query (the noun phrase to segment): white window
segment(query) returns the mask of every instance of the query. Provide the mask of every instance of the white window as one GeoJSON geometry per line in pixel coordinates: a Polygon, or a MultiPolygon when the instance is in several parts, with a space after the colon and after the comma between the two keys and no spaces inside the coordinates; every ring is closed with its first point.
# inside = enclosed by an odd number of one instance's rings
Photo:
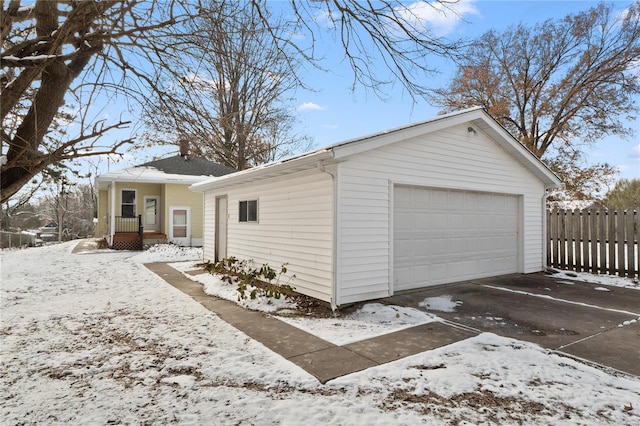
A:
{"type": "Polygon", "coordinates": [[[136,217],[136,190],[128,190],[124,189],[126,190],[122,190],[121,215],[122,217],[126,217],[130,218],[132,217],[136,217]]]}
{"type": "Polygon", "coordinates": [[[173,230],[172,234],[174,238],[183,238],[187,237],[188,221],[187,219],[188,215],[187,209],[179,209],[177,208],[173,210],[173,224],[172,222],[173,230]]]}
{"type": "Polygon", "coordinates": [[[257,222],[258,218],[258,200],[249,200],[245,201],[239,201],[239,222],[257,222]]]}

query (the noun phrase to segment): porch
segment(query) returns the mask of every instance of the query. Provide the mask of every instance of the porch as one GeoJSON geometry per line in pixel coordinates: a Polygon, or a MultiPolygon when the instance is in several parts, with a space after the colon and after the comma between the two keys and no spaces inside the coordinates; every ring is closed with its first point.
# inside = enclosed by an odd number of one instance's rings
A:
{"type": "Polygon", "coordinates": [[[117,250],[142,250],[144,246],[156,244],[162,244],[167,243],[167,236],[163,233],[155,231],[144,231],[142,219],[142,214],[135,217],[114,216],[114,226],[115,232],[111,237],[111,241],[110,248],[117,250]]]}

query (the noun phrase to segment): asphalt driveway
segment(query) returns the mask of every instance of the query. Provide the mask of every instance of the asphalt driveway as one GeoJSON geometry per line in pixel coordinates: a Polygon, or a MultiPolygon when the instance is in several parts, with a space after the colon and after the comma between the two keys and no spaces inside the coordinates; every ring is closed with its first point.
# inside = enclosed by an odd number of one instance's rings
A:
{"type": "Polygon", "coordinates": [[[573,281],[540,273],[524,275],[516,274],[410,291],[385,300],[389,303],[430,311],[455,325],[528,341],[625,372],[640,376],[640,290],[630,289],[573,281]],[[450,313],[419,305],[428,298],[444,299],[449,298],[457,305],[450,313]]]}

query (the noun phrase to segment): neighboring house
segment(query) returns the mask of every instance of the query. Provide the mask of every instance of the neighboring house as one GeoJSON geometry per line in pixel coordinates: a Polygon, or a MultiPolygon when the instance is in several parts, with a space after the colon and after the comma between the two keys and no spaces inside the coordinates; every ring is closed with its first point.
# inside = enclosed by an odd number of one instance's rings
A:
{"type": "Polygon", "coordinates": [[[344,142],[286,160],[208,180],[191,186],[191,190],[205,193],[204,259],[212,261],[231,256],[253,260],[257,264],[267,263],[277,269],[286,262],[289,274],[296,274],[292,284],[298,292],[329,302],[334,307],[361,301],[387,297],[399,291],[490,276],[541,271],[545,265],[545,203],[548,190],[561,186],[561,180],[481,108],[473,108],[422,122],[344,142]]]}
{"type": "Polygon", "coordinates": [[[98,193],[98,211],[97,236],[105,236],[110,247],[118,249],[138,249],[142,245],[168,241],[183,246],[202,246],[203,199],[202,194],[193,193],[188,189],[191,184],[216,176],[221,176],[235,171],[235,170],[201,158],[184,155],[177,156],[150,162],[133,167],[96,176],[95,182],[98,193]]]}

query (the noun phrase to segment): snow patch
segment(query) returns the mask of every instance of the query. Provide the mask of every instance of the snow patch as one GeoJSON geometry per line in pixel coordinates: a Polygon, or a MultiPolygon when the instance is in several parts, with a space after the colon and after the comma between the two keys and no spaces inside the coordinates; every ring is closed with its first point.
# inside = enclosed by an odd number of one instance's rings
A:
{"type": "Polygon", "coordinates": [[[194,247],[183,247],[172,244],[158,244],[153,246],[139,254],[133,256],[132,260],[139,263],[172,262],[202,259],[203,255],[202,248],[194,247]]]}
{"type": "Polygon", "coordinates": [[[448,295],[442,295],[444,296],[426,298],[418,305],[427,309],[444,312],[454,312],[458,306],[462,305],[464,303],[461,301],[455,301],[454,303],[452,296],[448,295]]]}
{"type": "MultiPolygon", "coordinates": [[[[141,261],[194,262],[198,259],[184,260],[184,251],[167,247],[144,254],[99,250],[91,256],[70,253],[77,242],[20,250],[0,251],[1,294],[0,397],[3,403],[0,413],[0,424],[208,424],[214,419],[226,424],[299,424],[302,418],[307,425],[344,424],[583,424],[640,425],[640,378],[608,373],[529,343],[485,333],[460,342],[336,379],[323,385],[299,367],[248,337],[144,267],[141,261]]],[[[417,312],[373,304],[357,314],[359,321],[397,322],[400,327],[421,319],[417,312]]]]}
{"type": "Polygon", "coordinates": [[[553,269],[554,274],[552,277],[559,280],[558,282],[564,284],[578,284],[581,282],[596,284],[600,284],[608,286],[628,288],[640,290],[640,282],[636,279],[632,278],[620,277],[612,275],[592,274],[583,272],[563,271],[553,269]]]}
{"type": "Polygon", "coordinates": [[[408,328],[440,320],[438,317],[412,308],[376,303],[370,303],[363,306],[355,312],[345,316],[327,319],[300,317],[276,317],[280,320],[336,345],[344,345],[364,340],[408,328]]]}

